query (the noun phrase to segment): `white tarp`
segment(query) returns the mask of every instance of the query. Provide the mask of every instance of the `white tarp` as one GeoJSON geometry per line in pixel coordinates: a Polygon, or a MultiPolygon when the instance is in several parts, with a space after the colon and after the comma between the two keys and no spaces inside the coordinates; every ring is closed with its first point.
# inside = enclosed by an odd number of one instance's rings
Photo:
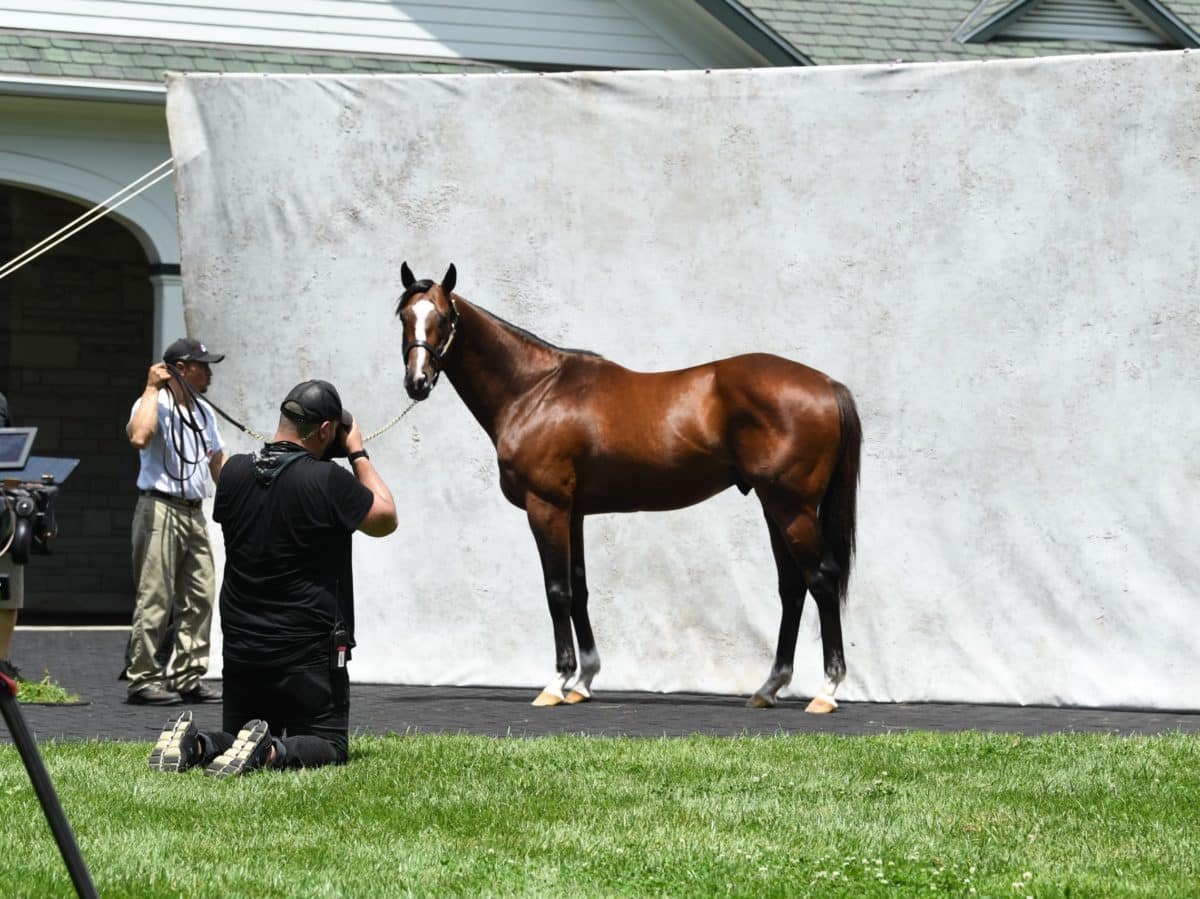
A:
{"type": "MultiPolygon", "coordinates": [[[[436,279],[455,261],[461,295],[559,345],[589,348],[632,368],[663,371],[745,351],[772,351],[824,369],[855,391],[865,427],[857,564],[844,617],[849,675],[839,698],[1198,708],[1200,444],[1197,186],[1200,182],[1200,59],[1193,53],[1152,53],[1030,61],[743,71],[391,77],[183,76],[169,79],[168,112],[177,170],[188,330],[225,354],[210,395],[253,426],[271,433],[282,394],[300,378],[329,377],[369,432],[405,407],[395,306],[401,261],[436,279]]],[[[444,379],[429,400],[369,447],[400,506],[400,529],[384,541],[356,538],[360,681],[541,686],[553,674],[553,644],[537,557],[523,514],[502,500],[491,444],[444,379]]],[[[682,512],[587,519],[591,611],[604,667],[596,687],[750,693],[769,672],[780,608],[767,538],[756,500],[733,491],[682,512]]],[[[792,694],[807,695],[821,684],[816,607],[807,604],[792,694]]],[[[226,426],[235,451],[254,445],[226,426]]]]}

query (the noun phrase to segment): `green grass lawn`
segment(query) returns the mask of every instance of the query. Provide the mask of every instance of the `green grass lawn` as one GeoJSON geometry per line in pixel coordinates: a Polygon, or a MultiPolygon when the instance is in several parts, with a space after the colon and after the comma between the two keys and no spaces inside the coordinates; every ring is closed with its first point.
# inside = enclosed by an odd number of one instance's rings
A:
{"type": "MultiPolygon", "coordinates": [[[[350,766],[216,781],[196,770],[180,775],[153,774],[145,765],[150,743],[51,743],[42,750],[101,896],[219,897],[530,895],[562,897],[628,895],[859,896],[1197,896],[1200,892],[1200,738],[1181,735],[1128,738],[1095,735],[1015,736],[915,733],[878,737],[796,736],[664,739],[563,737],[526,739],[418,735],[354,739],[350,766]]],[[[14,747],[0,747],[0,818],[4,823],[0,891],[5,897],[71,895],[70,883],[14,747]]]]}

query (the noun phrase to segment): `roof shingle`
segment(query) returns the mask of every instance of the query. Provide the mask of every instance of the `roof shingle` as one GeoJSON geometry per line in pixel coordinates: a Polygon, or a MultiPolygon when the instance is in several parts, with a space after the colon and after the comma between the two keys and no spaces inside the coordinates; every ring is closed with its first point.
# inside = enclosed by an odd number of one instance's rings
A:
{"type": "Polygon", "coordinates": [[[493,72],[506,68],[521,68],[473,61],[429,60],[406,57],[343,53],[329,54],[248,47],[113,39],[91,40],[84,36],[0,30],[0,74],[37,75],[161,84],[167,70],[185,72],[342,73],[360,71],[398,73],[434,73],[493,72]]]}
{"type": "MultiPolygon", "coordinates": [[[[978,0],[846,0],[837,4],[812,0],[741,0],[743,6],[764,24],[818,64],[882,63],[898,59],[914,62],[1110,52],[1127,52],[1147,49],[1139,46],[1095,41],[1019,41],[995,40],[985,43],[964,44],[953,40],[953,35],[978,5],[978,0]]],[[[1193,30],[1200,31],[1200,0],[1174,0],[1163,5],[1193,30]]],[[[979,25],[1007,5],[1012,0],[990,0],[973,21],[979,25]]]]}

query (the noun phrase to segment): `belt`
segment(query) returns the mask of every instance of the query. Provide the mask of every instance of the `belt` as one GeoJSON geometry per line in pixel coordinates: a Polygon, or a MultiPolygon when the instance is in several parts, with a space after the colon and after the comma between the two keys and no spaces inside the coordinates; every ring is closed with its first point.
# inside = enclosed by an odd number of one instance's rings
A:
{"type": "Polygon", "coordinates": [[[152,489],[148,490],[143,489],[138,491],[141,496],[146,496],[183,506],[190,509],[197,509],[201,507],[203,501],[199,499],[192,499],[183,497],[152,489]]]}

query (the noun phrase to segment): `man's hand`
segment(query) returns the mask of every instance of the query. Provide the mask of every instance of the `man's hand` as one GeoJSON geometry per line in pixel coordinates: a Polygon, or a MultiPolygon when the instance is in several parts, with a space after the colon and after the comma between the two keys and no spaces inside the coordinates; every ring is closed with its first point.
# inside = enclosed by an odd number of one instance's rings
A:
{"type": "Polygon", "coordinates": [[[148,372],[146,387],[147,390],[153,389],[156,390],[163,388],[168,384],[171,378],[170,370],[165,362],[160,361],[152,365],[148,372]]]}
{"type": "MultiPolygon", "coordinates": [[[[383,537],[393,532],[397,525],[397,515],[393,498],[390,490],[376,471],[369,457],[364,456],[358,458],[350,464],[356,478],[374,494],[372,506],[358,527],[358,531],[373,537],[383,537]]],[[[338,439],[342,440],[347,455],[363,449],[364,439],[356,418],[352,417],[352,426],[338,439]]]]}
{"type": "Polygon", "coordinates": [[[159,361],[149,368],[144,392],[127,426],[127,434],[133,447],[140,450],[148,445],[157,428],[158,391],[169,384],[171,377],[170,370],[165,362],[159,361]]]}
{"type": "Polygon", "coordinates": [[[352,423],[348,431],[339,428],[339,440],[341,447],[344,451],[343,456],[356,451],[363,449],[363,437],[356,418],[352,416],[352,423]]]}

